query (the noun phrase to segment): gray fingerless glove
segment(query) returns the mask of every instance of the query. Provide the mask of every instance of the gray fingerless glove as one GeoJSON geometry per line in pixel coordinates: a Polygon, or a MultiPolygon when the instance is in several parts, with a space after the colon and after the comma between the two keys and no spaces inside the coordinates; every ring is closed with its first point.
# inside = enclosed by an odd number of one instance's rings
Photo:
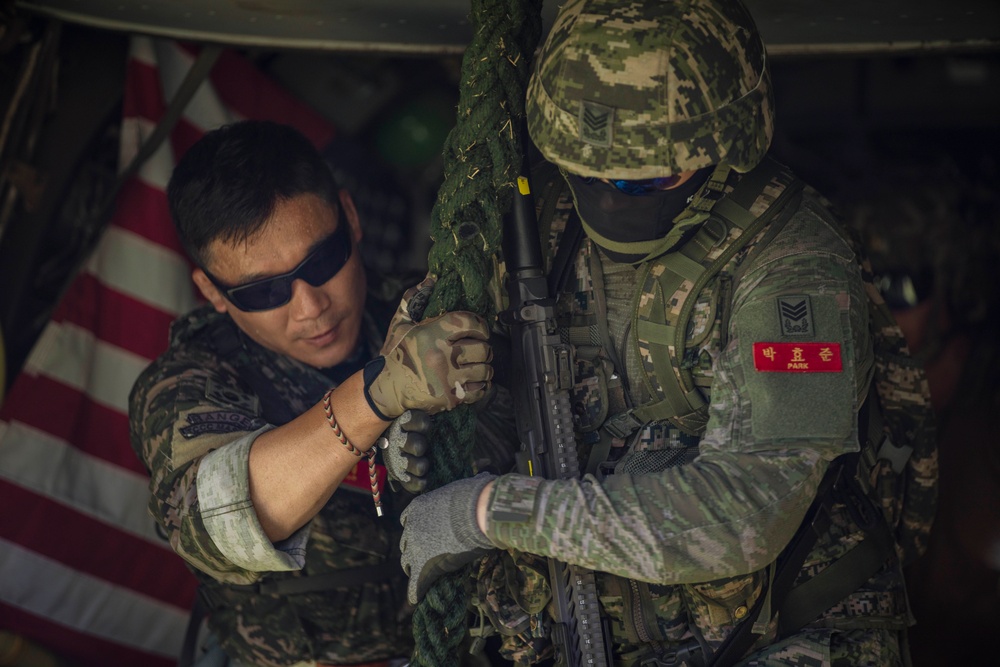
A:
{"type": "Polygon", "coordinates": [[[402,567],[409,577],[408,598],[413,605],[423,597],[432,584],[444,574],[455,571],[496,547],[478,527],[476,519],[476,508],[481,491],[497,476],[487,473],[482,473],[474,477],[453,482],[414,499],[400,517],[404,529],[400,542],[402,567]]]}
{"type": "Polygon", "coordinates": [[[396,483],[408,492],[415,494],[422,493],[427,487],[431,461],[427,455],[428,445],[427,437],[431,424],[430,416],[425,412],[417,410],[408,410],[394,420],[384,435],[378,439],[377,446],[382,450],[382,457],[391,483],[396,483]]]}

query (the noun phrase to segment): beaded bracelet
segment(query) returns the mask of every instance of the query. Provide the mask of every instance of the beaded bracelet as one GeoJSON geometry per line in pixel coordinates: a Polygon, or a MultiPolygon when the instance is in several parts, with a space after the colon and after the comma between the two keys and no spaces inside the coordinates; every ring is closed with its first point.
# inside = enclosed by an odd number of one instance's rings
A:
{"type": "Polygon", "coordinates": [[[336,420],[331,403],[331,395],[334,390],[330,389],[323,396],[323,407],[328,422],[337,438],[347,450],[359,458],[364,454],[368,460],[369,476],[373,500],[376,510],[377,516],[383,516],[381,498],[375,461],[376,447],[371,447],[367,452],[363,452],[353,445],[343,432],[336,420]]]}

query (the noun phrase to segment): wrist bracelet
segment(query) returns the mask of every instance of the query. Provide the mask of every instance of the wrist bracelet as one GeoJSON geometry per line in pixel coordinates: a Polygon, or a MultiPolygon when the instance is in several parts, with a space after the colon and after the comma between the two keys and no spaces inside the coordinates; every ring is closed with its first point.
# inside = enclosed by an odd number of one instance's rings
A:
{"type": "Polygon", "coordinates": [[[373,445],[367,452],[363,452],[353,445],[344,433],[337,422],[332,408],[331,397],[334,389],[332,388],[323,395],[323,407],[328,422],[338,440],[352,453],[359,458],[363,455],[367,457],[370,482],[373,500],[376,510],[377,516],[383,516],[380,490],[378,486],[377,468],[375,463],[376,449],[373,445]]]}
{"type": "Polygon", "coordinates": [[[345,435],[337,422],[332,409],[331,400],[332,392],[335,390],[331,388],[324,394],[323,401],[323,406],[327,420],[333,430],[335,435],[342,444],[352,453],[357,457],[361,457],[362,452],[353,445],[345,435]]]}

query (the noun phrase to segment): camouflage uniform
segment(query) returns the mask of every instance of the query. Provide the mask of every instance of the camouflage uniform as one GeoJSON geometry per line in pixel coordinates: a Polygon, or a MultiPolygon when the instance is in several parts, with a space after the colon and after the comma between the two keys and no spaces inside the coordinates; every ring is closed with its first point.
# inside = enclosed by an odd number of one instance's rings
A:
{"type": "MultiPolygon", "coordinates": [[[[761,230],[696,295],[683,350],[669,349],[673,371],[688,370],[708,409],[700,423],[671,418],[652,421],[626,440],[612,439],[609,459],[579,480],[548,480],[512,474],[498,478],[490,502],[487,537],[511,551],[484,564],[480,574],[501,573],[479,583],[479,603],[509,630],[505,654],[525,664],[547,654],[537,639],[547,593],[537,556],[552,557],[596,570],[602,609],[610,617],[617,664],[700,664],[669,656],[675,648],[695,643],[709,656],[755,605],[774,573],[773,563],[801,524],[831,460],[859,449],[858,416],[875,372],[871,324],[860,262],[826,202],[807,186],[780,231],[761,230]],[[786,351],[799,372],[772,372],[777,350],[786,351]]],[[[575,257],[575,281],[559,297],[560,331],[575,351],[574,423],[585,463],[587,449],[609,438],[607,421],[630,406],[654,402],[664,382],[647,342],[650,320],[668,328],[675,320],[686,281],[674,295],[658,293],[656,257],[679,252],[742,178],[749,178],[770,144],[773,111],[763,47],[743,6],[727,0],[663,4],[574,0],[562,8],[545,48],[561,49],[556,59],[543,51],[529,90],[529,131],[546,158],[576,176],[635,180],[718,165],[664,237],[647,242],[635,264],[616,263],[594,245],[614,246],[583,221],[587,235],[575,257]],[[664,34],[674,35],[682,77],[664,81],[648,75],[661,52],[652,52],[646,40],[662,42],[664,34]],[[745,66],[715,72],[698,59],[719,42],[745,66]],[[677,21],[664,28],[665,7],[676,7],[677,21]],[[584,36],[609,35],[604,45],[584,36]]],[[[780,642],[767,598],[754,630],[759,639],[745,665],[905,664],[900,634],[910,622],[898,560],[890,558],[870,581],[798,633],[780,642]]],[[[820,537],[802,567],[801,580],[830,566],[863,538],[849,508],[841,502],[833,506],[830,531],[820,537]]],[[[567,192],[534,182],[541,224],[551,215],[550,258],[573,203],[567,192]]],[[[780,194],[781,183],[767,183],[749,209],[755,215],[780,194]]]]}
{"type": "MultiPolygon", "coordinates": [[[[617,653],[627,665],[630,657],[696,637],[715,649],[755,603],[775,558],[797,529],[830,459],[859,449],[856,413],[868,393],[873,361],[867,305],[857,260],[819,196],[807,189],[800,209],[765,248],[752,240],[696,298],[684,358],[711,406],[704,434],[695,437],[664,421],[645,426],[629,443],[614,440],[606,478],[588,475],[577,483],[508,475],[497,480],[491,511],[524,515],[521,521],[490,521],[488,534],[491,539],[517,552],[557,557],[599,571],[598,586],[604,611],[611,617],[617,653]],[[755,370],[753,343],[800,341],[840,344],[841,373],[763,373],[755,370]],[[813,336],[783,334],[777,308],[787,296],[808,298],[813,336]]],[[[632,321],[632,304],[649,296],[637,281],[641,269],[609,261],[586,239],[576,257],[578,281],[559,296],[562,323],[592,321],[597,298],[605,298],[613,343],[626,353],[618,384],[606,351],[577,342],[573,419],[583,450],[607,436],[600,428],[607,417],[625,409],[621,392],[630,391],[634,405],[648,401],[642,349],[626,340],[625,323],[632,321]],[[596,296],[588,267],[596,263],[603,272],[604,297],[596,296]]],[[[848,639],[856,660],[882,665],[900,663],[894,632],[843,633],[860,627],[905,628],[909,621],[898,563],[890,563],[872,582],[829,611],[810,629],[766,652],[780,652],[781,664],[829,664],[848,639]]],[[[844,507],[831,534],[823,536],[804,566],[803,579],[823,569],[862,538],[844,507]]],[[[766,632],[759,645],[774,641],[774,627],[766,632]]],[[[564,198],[559,207],[565,214],[572,202],[564,198]]],[[[555,221],[553,236],[559,236],[561,220],[555,221]]]]}
{"type": "Polygon", "coordinates": [[[358,358],[323,372],[259,346],[244,336],[235,356],[221,359],[212,335],[232,325],[230,319],[205,305],[173,323],[169,350],[151,364],[137,380],[130,398],[130,441],[151,474],[150,512],[166,535],[172,548],[188,563],[201,583],[201,593],[209,608],[209,624],[229,656],[247,664],[267,666],[291,665],[301,661],[350,664],[408,655],[412,641],[405,595],[405,578],[394,553],[398,539],[397,525],[392,516],[377,520],[370,493],[357,493],[343,484],[314,519],[285,540],[273,545],[260,528],[249,496],[248,453],[255,437],[279,424],[266,421],[266,402],[276,398],[288,416],[299,415],[319,401],[327,389],[344,379],[380,349],[381,335],[369,313],[358,358]],[[348,568],[384,565],[391,576],[287,596],[255,591],[259,585],[327,574],[348,568]],[[271,397],[257,396],[241,375],[248,366],[258,369],[274,389],[271,397]]]}

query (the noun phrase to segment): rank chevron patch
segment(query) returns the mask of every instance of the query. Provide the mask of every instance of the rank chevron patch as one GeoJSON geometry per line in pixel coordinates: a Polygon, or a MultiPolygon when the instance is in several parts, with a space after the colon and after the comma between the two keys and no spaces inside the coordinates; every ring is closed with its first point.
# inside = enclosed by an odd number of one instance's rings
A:
{"type": "Polygon", "coordinates": [[[597,103],[583,100],[581,104],[579,120],[580,136],[582,141],[595,145],[607,147],[611,147],[614,108],[597,103]]]}
{"type": "Polygon", "coordinates": [[[777,297],[777,304],[782,336],[811,336],[813,332],[812,312],[808,295],[800,296],[777,297]]]}

